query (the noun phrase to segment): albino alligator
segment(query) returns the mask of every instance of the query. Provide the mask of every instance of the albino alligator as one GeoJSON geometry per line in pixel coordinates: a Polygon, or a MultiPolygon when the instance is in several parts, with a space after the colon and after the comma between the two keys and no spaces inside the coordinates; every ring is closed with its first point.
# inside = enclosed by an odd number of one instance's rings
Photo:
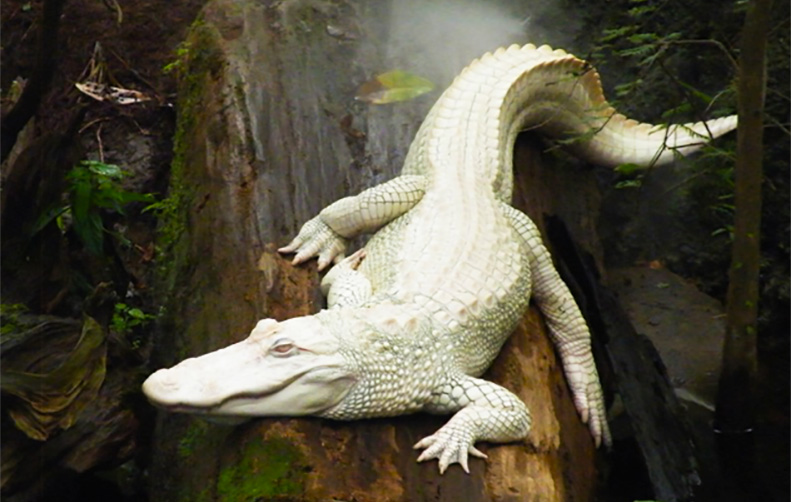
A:
{"type": "Polygon", "coordinates": [[[507,389],[479,378],[491,363],[529,305],[531,294],[544,316],[562,362],[574,402],[597,445],[611,441],[588,328],[565,284],[560,279],[531,219],[509,205],[512,193],[512,150],[516,135],[525,128],[537,129],[552,137],[579,137],[568,145],[575,154],[601,165],[664,163],[736,127],[735,117],[666,128],[638,123],[616,113],[604,100],[598,75],[584,62],[560,50],[526,44],[486,54],[463,71],[432,108],[413,141],[400,177],[331,204],[303,226],[297,237],[280,252],[295,252],[294,265],[317,256],[320,269],[335,261],[336,265],[322,280],[330,309],[286,321],[260,320],[246,340],[152,374],[142,388],[150,400],[165,410],[226,417],[314,415],[342,420],[398,415],[420,411],[454,415],[439,431],[414,445],[424,450],[417,461],[438,458],[440,472],[456,461],[467,471],[469,455],[485,457],[474,445],[477,441],[508,442],[526,437],[532,421],[527,407],[507,389]],[[343,260],[348,238],[376,231],[364,249],[343,260]]]}

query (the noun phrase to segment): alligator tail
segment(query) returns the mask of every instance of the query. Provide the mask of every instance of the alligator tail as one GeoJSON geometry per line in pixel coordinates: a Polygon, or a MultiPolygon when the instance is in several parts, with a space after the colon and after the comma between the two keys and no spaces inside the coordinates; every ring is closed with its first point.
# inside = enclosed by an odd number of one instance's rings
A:
{"type": "Polygon", "coordinates": [[[519,48],[520,52],[541,52],[550,58],[524,72],[510,88],[506,100],[510,98],[524,105],[513,122],[515,127],[539,130],[544,134],[557,138],[577,156],[599,165],[614,166],[627,163],[645,166],[668,163],[679,155],[687,155],[699,149],[711,140],[737,128],[737,115],[701,122],[671,125],[653,125],[632,120],[617,112],[605,99],[598,73],[586,62],[564,52],[544,46],[537,49],[529,45],[519,48]]]}

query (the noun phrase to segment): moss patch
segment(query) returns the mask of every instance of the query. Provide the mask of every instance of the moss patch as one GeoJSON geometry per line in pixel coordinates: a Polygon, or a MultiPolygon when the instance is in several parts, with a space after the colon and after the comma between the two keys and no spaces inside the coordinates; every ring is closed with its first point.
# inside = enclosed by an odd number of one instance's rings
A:
{"type": "MultiPolygon", "coordinates": [[[[159,321],[159,330],[164,333],[181,333],[184,328],[183,316],[186,297],[197,303],[187,277],[198,259],[191,247],[194,238],[192,220],[195,216],[195,201],[198,182],[201,178],[200,169],[206,164],[205,149],[200,143],[206,136],[207,117],[215,115],[216,110],[208,110],[205,103],[205,97],[214,93],[223,78],[224,62],[222,40],[216,29],[200,17],[193,23],[186,39],[178,50],[178,60],[170,66],[178,75],[177,125],[173,140],[173,158],[171,164],[168,196],[153,206],[158,219],[156,244],[157,254],[156,294],[164,307],[162,316],[159,321]]],[[[168,341],[159,348],[163,354],[168,354],[167,362],[173,362],[172,358],[183,359],[188,355],[187,344],[177,337],[168,337],[168,341]]]]}
{"type": "Polygon", "coordinates": [[[191,456],[194,452],[195,448],[206,435],[209,429],[208,423],[203,420],[198,419],[194,419],[184,432],[184,434],[179,440],[177,450],[179,456],[183,458],[191,456]]]}
{"type": "Polygon", "coordinates": [[[194,197],[194,189],[191,185],[188,167],[202,164],[195,154],[203,150],[195,147],[195,139],[203,136],[198,129],[203,122],[199,115],[207,113],[202,102],[210,87],[220,78],[223,62],[220,34],[214,28],[199,18],[192,26],[187,39],[179,50],[179,60],[175,66],[179,73],[179,96],[177,104],[177,125],[174,137],[174,153],[171,167],[169,193],[167,198],[156,205],[160,222],[157,235],[159,275],[164,284],[163,293],[169,293],[177,282],[178,271],[187,253],[186,248],[190,204],[194,197]]]}
{"type": "Polygon", "coordinates": [[[240,454],[240,460],[234,465],[222,467],[219,474],[217,484],[217,500],[247,502],[270,500],[286,501],[301,499],[305,489],[305,479],[306,473],[303,453],[287,439],[274,437],[267,440],[256,438],[246,444],[240,454]]]}

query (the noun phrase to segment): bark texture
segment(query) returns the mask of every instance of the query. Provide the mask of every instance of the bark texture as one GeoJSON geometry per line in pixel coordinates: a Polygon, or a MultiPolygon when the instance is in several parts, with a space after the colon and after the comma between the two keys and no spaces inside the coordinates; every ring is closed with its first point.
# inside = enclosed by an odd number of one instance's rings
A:
{"type": "Polygon", "coordinates": [[[748,6],[743,35],[738,88],[739,128],[737,132],[737,153],[734,192],[734,237],[727,296],[727,319],[722,370],[718,395],[716,419],[719,428],[726,432],[741,433],[754,427],[755,414],[754,387],[757,370],[757,345],[756,334],[759,294],[761,207],[763,171],[763,153],[764,105],[766,85],[766,48],[770,22],[771,0],[753,0],[748,6]]]}
{"type": "MultiPolygon", "coordinates": [[[[400,169],[409,143],[439,90],[425,99],[384,107],[369,107],[353,100],[355,87],[376,73],[387,70],[378,59],[383,50],[376,38],[376,20],[386,15],[388,2],[294,2],[237,2],[222,0],[210,3],[192,29],[180,68],[179,124],[166,223],[162,227],[162,283],[168,315],[159,335],[156,368],[242,340],[260,317],[284,319],[321,309],[315,263],[295,268],[273,251],[292,237],[302,223],[336,199],[393,177],[400,169]]],[[[533,411],[534,425],[527,441],[503,446],[482,445],[490,460],[471,462],[470,476],[455,467],[440,477],[435,462],[418,464],[412,445],[441,426],[449,418],[421,415],[345,423],[314,419],[258,419],[232,429],[183,415],[159,414],[156,426],[149,489],[152,501],[277,500],[409,501],[592,500],[596,477],[593,441],[576,413],[558,361],[536,310],[531,309],[486,376],[517,393],[533,411]]],[[[541,183],[523,183],[516,203],[540,224],[544,215],[563,205],[572,233],[597,255],[589,204],[597,205],[593,178],[571,169],[546,169],[556,173],[547,179],[534,145],[523,144],[516,169],[529,162],[529,175],[541,183]]]]}

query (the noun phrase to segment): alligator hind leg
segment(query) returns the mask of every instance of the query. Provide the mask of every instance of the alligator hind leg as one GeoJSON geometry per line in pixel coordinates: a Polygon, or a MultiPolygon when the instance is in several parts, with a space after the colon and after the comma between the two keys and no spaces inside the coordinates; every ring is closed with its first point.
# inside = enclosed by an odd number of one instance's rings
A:
{"type": "Polygon", "coordinates": [[[366,302],[372,293],[372,285],[366,276],[357,270],[360,264],[365,257],[365,249],[360,249],[334,266],[324,277],[321,283],[322,293],[327,297],[328,307],[332,308],[338,306],[359,306],[366,302]]]}
{"type": "Polygon", "coordinates": [[[531,426],[531,416],[525,404],[515,395],[506,389],[494,383],[462,374],[458,374],[432,394],[432,400],[424,409],[431,413],[444,413],[458,411],[449,421],[434,434],[423,439],[414,446],[415,449],[426,448],[418,458],[418,462],[436,458],[439,462],[440,474],[444,472],[451,463],[459,463],[468,474],[468,454],[485,459],[486,455],[473,446],[476,441],[506,442],[519,440],[526,436],[531,426]]]}
{"type": "Polygon", "coordinates": [[[330,263],[342,260],[349,239],[361,234],[375,231],[412,208],[423,197],[425,186],[425,178],[420,175],[403,175],[387,182],[368,189],[355,196],[345,197],[328,206],[315,217],[304,224],[296,238],[286,246],[279,249],[281,253],[297,252],[292,263],[298,264],[318,255],[318,266],[320,270],[330,263]]]}
{"type": "Polygon", "coordinates": [[[528,216],[504,203],[501,207],[517,232],[521,236],[530,255],[533,296],[546,321],[550,336],[561,357],[567,381],[572,392],[575,405],[584,423],[587,423],[597,445],[603,442],[608,447],[611,443],[611,435],[606,419],[605,404],[597,370],[591,350],[591,337],[586,323],[572,295],[554,267],[551,257],[543,243],[538,229],[528,216]]]}

